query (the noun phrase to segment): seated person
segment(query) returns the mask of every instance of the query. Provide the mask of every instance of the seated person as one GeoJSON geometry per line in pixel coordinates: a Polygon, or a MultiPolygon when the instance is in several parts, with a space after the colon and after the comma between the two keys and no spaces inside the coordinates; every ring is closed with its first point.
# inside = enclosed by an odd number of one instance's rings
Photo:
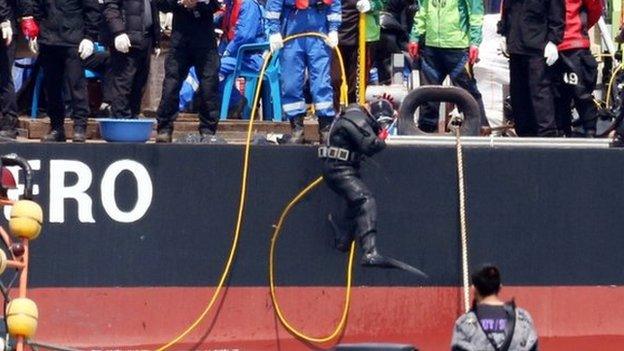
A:
{"type": "MultiPolygon", "coordinates": [[[[263,30],[263,12],[262,5],[256,0],[243,0],[240,4],[240,8],[234,7],[232,11],[228,11],[229,16],[228,23],[235,23],[233,37],[228,43],[222,56],[219,74],[220,88],[221,95],[223,93],[224,83],[228,76],[233,73],[236,65],[238,50],[242,45],[266,42],[266,37],[263,30]]],[[[263,60],[261,53],[256,53],[246,57],[243,61],[242,68],[246,70],[255,71],[261,71],[263,60]]],[[[245,99],[234,89],[232,97],[230,101],[230,107],[236,109],[238,115],[246,103],[245,99]]]]}
{"type": "Polygon", "coordinates": [[[538,351],[538,338],[531,316],[526,310],[516,307],[514,301],[506,303],[499,299],[498,295],[501,288],[500,270],[495,266],[491,265],[485,265],[472,274],[471,278],[474,289],[475,300],[471,310],[458,318],[455,324],[451,346],[451,351],[468,351],[473,350],[486,351],[490,350],[538,351]]]}

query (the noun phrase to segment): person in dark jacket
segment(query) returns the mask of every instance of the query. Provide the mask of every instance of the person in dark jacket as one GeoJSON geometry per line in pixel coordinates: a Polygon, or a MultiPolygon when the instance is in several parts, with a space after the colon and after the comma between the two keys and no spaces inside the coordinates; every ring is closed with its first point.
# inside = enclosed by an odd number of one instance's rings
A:
{"type": "Polygon", "coordinates": [[[195,0],[156,0],[160,11],[173,13],[173,22],[171,42],[171,47],[165,62],[165,78],[163,84],[162,98],[158,110],[158,127],[157,142],[172,142],[173,122],[177,116],[179,105],[179,92],[190,68],[194,66],[200,83],[201,103],[199,110],[199,131],[202,142],[209,141],[216,132],[219,118],[220,98],[218,93],[219,85],[218,73],[220,60],[217,49],[216,36],[214,31],[213,14],[220,8],[216,0],[199,1],[195,0]]]}
{"type": "Polygon", "coordinates": [[[111,112],[114,118],[137,118],[141,111],[141,101],[148,78],[152,52],[159,47],[160,39],[160,25],[158,11],[153,0],[104,0],[104,16],[113,39],[111,47],[111,71],[112,78],[111,87],[112,91],[111,112]]]}
{"type": "Polygon", "coordinates": [[[31,49],[35,52],[40,51],[38,59],[44,72],[44,88],[47,99],[47,112],[51,122],[51,131],[43,137],[42,141],[51,142],[65,142],[64,122],[65,110],[62,92],[62,82],[66,80],[69,84],[74,122],[73,142],[84,142],[88,113],[88,100],[86,86],[86,80],[83,72],[82,61],[89,57],[93,54],[94,46],[93,42],[97,37],[98,32],[97,23],[98,9],[93,1],[79,0],[23,0],[25,18],[21,24],[23,33],[31,40],[31,49]],[[40,23],[40,32],[36,28],[40,23]]]}
{"type": "Polygon", "coordinates": [[[555,112],[553,90],[553,71],[551,67],[559,58],[557,47],[563,40],[565,15],[564,0],[515,0],[513,1],[504,1],[498,31],[505,39],[502,44],[502,51],[509,54],[510,60],[510,88],[511,102],[516,131],[519,136],[532,136],[551,137],[559,135],[555,119],[555,112]]]}
{"type": "Polygon", "coordinates": [[[596,24],[600,17],[603,9],[602,0],[566,0],[566,16],[564,36],[563,41],[558,46],[560,60],[555,64],[556,76],[556,92],[555,109],[558,128],[564,135],[568,136],[572,135],[571,124],[572,117],[570,105],[573,100],[583,128],[583,137],[595,137],[598,111],[592,94],[596,86],[598,71],[598,65],[590,50],[590,40],[587,31],[596,24]]]}
{"type": "Polygon", "coordinates": [[[389,114],[393,114],[393,109],[389,102],[383,103],[374,101],[370,104],[375,108],[372,112],[356,104],[350,104],[332,124],[325,145],[319,148],[318,154],[322,161],[322,171],[323,177],[330,189],[346,200],[347,208],[345,219],[349,228],[345,234],[329,216],[336,235],[336,248],[341,251],[347,251],[350,243],[354,238],[358,239],[364,252],[361,261],[361,265],[388,268],[400,268],[421,276],[427,276],[417,269],[397,260],[379,254],[376,244],[377,228],[377,207],[375,197],[361,177],[360,172],[361,161],[366,157],[370,157],[382,151],[386,146],[385,140],[388,135],[387,130],[381,126],[377,119],[385,118],[389,114]]]}
{"type": "Polygon", "coordinates": [[[0,49],[0,138],[7,138],[14,139],[17,135],[17,126],[18,120],[16,99],[12,77],[12,70],[15,54],[15,38],[17,33],[17,29],[16,25],[18,16],[17,2],[14,0],[0,0],[0,30],[1,34],[0,49]]]}

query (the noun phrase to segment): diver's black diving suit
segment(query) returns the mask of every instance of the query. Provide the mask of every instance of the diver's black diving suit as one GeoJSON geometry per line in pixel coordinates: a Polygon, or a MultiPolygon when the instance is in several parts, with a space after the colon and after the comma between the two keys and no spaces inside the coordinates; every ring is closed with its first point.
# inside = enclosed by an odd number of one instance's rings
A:
{"type": "Polygon", "coordinates": [[[346,200],[347,208],[345,217],[349,227],[345,233],[340,230],[330,217],[330,221],[336,233],[336,247],[342,251],[346,251],[351,241],[355,238],[359,240],[364,252],[361,263],[366,266],[376,266],[405,269],[417,274],[422,273],[409,265],[379,254],[376,247],[377,221],[377,207],[375,197],[361,178],[360,171],[361,160],[366,156],[370,157],[384,149],[386,145],[384,140],[387,133],[376,120],[363,108],[355,104],[351,104],[340,117],[335,119],[330,129],[326,145],[319,148],[319,156],[322,160],[322,170],[324,180],[331,189],[346,200]]]}

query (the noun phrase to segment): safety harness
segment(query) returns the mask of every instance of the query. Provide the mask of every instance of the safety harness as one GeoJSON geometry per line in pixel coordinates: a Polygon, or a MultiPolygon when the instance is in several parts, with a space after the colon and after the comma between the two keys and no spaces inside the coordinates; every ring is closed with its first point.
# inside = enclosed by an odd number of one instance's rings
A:
{"type": "Polygon", "coordinates": [[[503,305],[503,307],[507,317],[507,322],[505,328],[505,339],[502,345],[499,347],[493,337],[484,330],[479,317],[476,306],[473,306],[472,311],[475,314],[479,328],[485,335],[491,345],[495,351],[508,351],[512,341],[514,335],[516,320],[516,308],[515,303],[512,299],[512,301],[503,305]]]}

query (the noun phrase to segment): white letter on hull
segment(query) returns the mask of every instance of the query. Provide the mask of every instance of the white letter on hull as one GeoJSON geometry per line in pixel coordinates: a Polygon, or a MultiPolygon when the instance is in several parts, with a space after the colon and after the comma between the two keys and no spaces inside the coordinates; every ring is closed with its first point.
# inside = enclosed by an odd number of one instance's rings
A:
{"type": "Polygon", "coordinates": [[[73,199],[77,201],[78,217],[79,221],[83,223],[95,223],[92,208],[92,199],[86,192],[89,188],[92,182],[92,173],[89,167],[85,163],[74,160],[50,160],[50,199],[49,203],[50,223],[64,223],[65,218],[64,215],[64,199],[73,199]],[[77,182],[73,185],[69,186],[65,186],[65,177],[66,173],[74,173],[77,177],[77,182]]]}
{"type": "Polygon", "coordinates": [[[101,188],[101,198],[103,207],[107,213],[113,220],[123,223],[129,223],[134,222],[143,217],[151,205],[153,193],[153,185],[149,173],[143,165],[133,160],[121,160],[115,162],[109,166],[102,177],[101,188]],[[129,171],[135,178],[137,182],[137,201],[133,209],[127,212],[122,211],[117,205],[115,197],[115,183],[118,176],[122,171],[129,171]]]}

